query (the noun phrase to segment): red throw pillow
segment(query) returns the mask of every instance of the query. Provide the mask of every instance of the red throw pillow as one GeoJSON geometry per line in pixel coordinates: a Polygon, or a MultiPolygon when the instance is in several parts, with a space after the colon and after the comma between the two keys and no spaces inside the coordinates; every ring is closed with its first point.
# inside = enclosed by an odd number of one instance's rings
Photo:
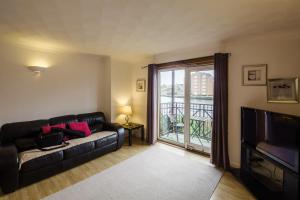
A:
{"type": "Polygon", "coordinates": [[[42,132],[45,134],[50,133],[52,128],[59,128],[66,129],[66,124],[62,123],[61,124],[51,125],[52,126],[48,125],[42,127],[42,132]]]}
{"type": "Polygon", "coordinates": [[[86,137],[90,136],[91,134],[91,130],[90,130],[88,125],[87,122],[72,122],[68,124],[70,125],[69,126],[71,130],[74,130],[84,132],[86,137]]]}

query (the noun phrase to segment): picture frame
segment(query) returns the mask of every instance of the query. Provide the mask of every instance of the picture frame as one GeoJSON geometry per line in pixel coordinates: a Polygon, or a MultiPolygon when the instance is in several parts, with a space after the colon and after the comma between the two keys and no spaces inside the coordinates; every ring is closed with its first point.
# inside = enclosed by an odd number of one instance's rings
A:
{"type": "Polygon", "coordinates": [[[136,91],[139,92],[145,92],[146,82],[146,80],[144,79],[137,79],[136,84],[136,91]]]}
{"type": "Polygon", "coordinates": [[[242,81],[242,85],[247,86],[263,86],[267,85],[267,64],[258,64],[256,65],[245,65],[243,66],[242,81]]]}
{"type": "Polygon", "coordinates": [[[298,92],[299,94],[298,81],[298,77],[294,77],[296,78],[282,78],[272,79],[268,79],[267,94],[267,98],[268,102],[273,103],[299,103],[299,97],[298,92]]]}

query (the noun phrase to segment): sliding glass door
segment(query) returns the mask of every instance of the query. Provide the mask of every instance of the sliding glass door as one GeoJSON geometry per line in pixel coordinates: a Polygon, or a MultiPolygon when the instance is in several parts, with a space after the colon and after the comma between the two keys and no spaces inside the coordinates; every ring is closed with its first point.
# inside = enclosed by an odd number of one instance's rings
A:
{"type": "Polygon", "coordinates": [[[159,110],[160,108],[159,117],[159,139],[163,140],[180,145],[184,145],[184,103],[185,91],[184,93],[185,88],[184,84],[185,80],[185,69],[171,69],[169,70],[161,70],[159,73],[159,110]]]}
{"type": "Polygon", "coordinates": [[[187,103],[186,110],[188,123],[190,124],[187,136],[187,146],[210,154],[211,146],[212,125],[213,121],[213,103],[214,75],[213,66],[205,66],[207,67],[188,68],[188,75],[187,79],[188,83],[187,94],[187,103]]]}
{"type": "Polygon", "coordinates": [[[204,67],[178,68],[163,70],[159,70],[158,97],[159,106],[158,123],[159,139],[168,142],[187,148],[195,149],[203,152],[210,153],[211,145],[211,138],[213,118],[213,91],[214,75],[213,66],[206,66],[204,67]]]}

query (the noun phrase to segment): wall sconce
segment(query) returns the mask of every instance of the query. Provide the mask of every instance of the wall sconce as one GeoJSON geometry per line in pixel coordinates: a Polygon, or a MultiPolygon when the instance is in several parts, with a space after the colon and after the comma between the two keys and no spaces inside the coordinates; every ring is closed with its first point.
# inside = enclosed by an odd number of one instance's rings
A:
{"type": "Polygon", "coordinates": [[[47,69],[45,68],[47,67],[35,66],[27,66],[28,69],[33,72],[37,74],[39,74],[47,69]]]}

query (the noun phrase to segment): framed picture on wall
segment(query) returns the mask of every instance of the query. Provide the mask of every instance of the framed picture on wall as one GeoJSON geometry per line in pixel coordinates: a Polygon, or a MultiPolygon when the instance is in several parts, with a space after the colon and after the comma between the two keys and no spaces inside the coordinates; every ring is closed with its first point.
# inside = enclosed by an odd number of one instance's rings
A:
{"type": "Polygon", "coordinates": [[[136,91],[141,92],[145,92],[145,89],[146,85],[145,87],[146,83],[146,80],[144,79],[138,79],[136,82],[136,91]]]}
{"type": "Polygon", "coordinates": [[[244,65],[243,68],[243,85],[246,86],[263,86],[267,84],[267,64],[260,64],[256,65],[244,65]]]}
{"type": "Polygon", "coordinates": [[[299,102],[298,91],[298,78],[288,78],[284,79],[281,78],[277,79],[268,79],[267,95],[268,101],[268,102],[279,103],[297,103],[299,102]]]}

